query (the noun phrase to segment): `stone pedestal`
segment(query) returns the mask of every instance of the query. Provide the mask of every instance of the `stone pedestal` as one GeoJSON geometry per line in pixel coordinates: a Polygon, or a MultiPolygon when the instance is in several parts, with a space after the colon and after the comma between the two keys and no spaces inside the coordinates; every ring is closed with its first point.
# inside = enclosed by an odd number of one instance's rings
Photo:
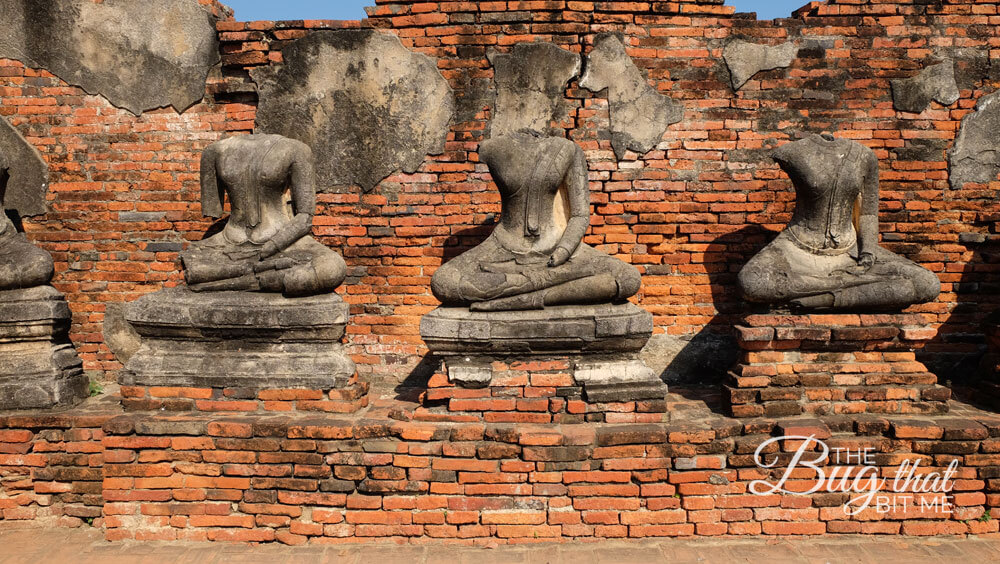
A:
{"type": "Polygon", "coordinates": [[[916,352],[935,336],[935,330],[927,326],[921,316],[910,314],[883,314],[861,315],[852,314],[818,315],[763,314],[746,316],[737,328],[742,357],[727,379],[723,392],[730,414],[736,417],[777,417],[804,414],[843,414],[866,413],[894,414],[913,413],[935,414],[947,412],[951,391],[937,384],[937,377],[916,359],[916,352]]]}
{"type": "Polygon", "coordinates": [[[421,335],[432,353],[443,360],[442,369],[430,381],[423,397],[424,410],[418,411],[418,417],[458,420],[556,422],[660,420],[665,410],[666,384],[639,360],[639,353],[652,335],[652,315],[630,303],[620,305],[574,306],[549,307],[543,310],[508,312],[473,312],[465,308],[442,307],[427,315],[421,320],[421,335]]]}
{"type": "Polygon", "coordinates": [[[296,409],[350,413],[367,405],[367,385],[358,381],[354,362],[345,354],[341,343],[349,316],[349,308],[337,294],[292,299],[276,294],[240,292],[196,293],[182,287],[147,295],[128,306],[125,317],[141,336],[142,344],[121,375],[123,402],[128,409],[152,409],[218,411],[286,411],[296,409]]]}
{"type": "Polygon", "coordinates": [[[71,314],[63,295],[49,285],[34,288],[0,292],[0,410],[44,409],[75,404],[89,395],[89,382],[83,371],[82,364],[68,336],[71,314]]]}

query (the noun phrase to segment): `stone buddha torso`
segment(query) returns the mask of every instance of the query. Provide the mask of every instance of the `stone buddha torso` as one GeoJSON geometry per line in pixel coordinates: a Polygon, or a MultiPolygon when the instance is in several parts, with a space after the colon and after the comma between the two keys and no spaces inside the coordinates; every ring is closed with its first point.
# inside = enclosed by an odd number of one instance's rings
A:
{"type": "Polygon", "coordinates": [[[815,145],[815,149],[785,145],[790,148],[775,155],[782,163],[782,167],[792,180],[796,193],[796,208],[788,229],[801,244],[818,252],[835,254],[846,252],[857,244],[858,235],[854,223],[855,202],[861,194],[865,181],[866,164],[863,159],[866,155],[862,147],[849,141],[830,139],[817,135],[806,138],[805,142],[815,145]]]}
{"type": "Polygon", "coordinates": [[[445,305],[466,306],[473,310],[498,311],[542,309],[546,306],[620,302],[639,292],[640,278],[635,268],[613,257],[604,254],[581,242],[589,226],[590,204],[586,159],[582,151],[573,141],[527,133],[517,133],[485,141],[480,148],[480,158],[488,166],[502,197],[501,220],[487,240],[438,269],[432,279],[432,291],[445,305]]]}
{"type": "Polygon", "coordinates": [[[739,276],[740,287],[748,301],[776,306],[821,310],[892,310],[934,300],[940,292],[940,282],[933,273],[879,245],[878,222],[879,194],[878,161],[872,150],[850,140],[836,139],[828,135],[813,135],[785,145],[773,152],[773,157],[792,180],[796,194],[796,207],[789,226],[743,268],[739,276]],[[861,209],[856,225],[855,209],[861,209]]]}
{"type": "Polygon", "coordinates": [[[315,174],[311,149],[303,143],[277,135],[248,135],[229,138],[209,146],[202,155],[202,207],[205,214],[212,217],[221,217],[226,196],[230,200],[231,214],[221,233],[193,245],[181,255],[189,288],[195,291],[247,291],[280,292],[292,297],[332,292],[346,277],[346,266],[342,258],[310,236],[316,204],[315,174]]]}
{"type": "Polygon", "coordinates": [[[245,244],[262,245],[272,238],[292,217],[291,209],[285,197],[289,180],[289,163],[294,157],[288,153],[294,151],[294,145],[283,143],[284,137],[272,135],[233,137],[222,142],[216,166],[218,178],[223,184],[231,205],[232,213],[224,231],[226,240],[232,244],[241,245],[245,244]]]}

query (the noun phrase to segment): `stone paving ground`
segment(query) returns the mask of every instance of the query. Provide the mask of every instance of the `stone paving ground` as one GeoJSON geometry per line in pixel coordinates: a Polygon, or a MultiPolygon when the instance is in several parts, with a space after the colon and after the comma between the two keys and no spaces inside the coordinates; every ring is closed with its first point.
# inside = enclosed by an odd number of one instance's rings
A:
{"type": "Polygon", "coordinates": [[[0,529],[0,564],[72,563],[77,564],[279,564],[297,562],[320,564],[328,562],[340,564],[417,564],[443,562],[451,564],[538,563],[550,564],[715,563],[760,563],[773,564],[796,563],[834,564],[847,563],[907,564],[952,562],[983,563],[1000,562],[1000,538],[919,538],[855,537],[792,539],[674,539],[657,541],[544,544],[490,548],[470,548],[445,545],[425,546],[399,546],[388,544],[290,547],[280,545],[258,546],[216,543],[109,543],[104,541],[100,532],[93,529],[20,528],[0,529]]]}

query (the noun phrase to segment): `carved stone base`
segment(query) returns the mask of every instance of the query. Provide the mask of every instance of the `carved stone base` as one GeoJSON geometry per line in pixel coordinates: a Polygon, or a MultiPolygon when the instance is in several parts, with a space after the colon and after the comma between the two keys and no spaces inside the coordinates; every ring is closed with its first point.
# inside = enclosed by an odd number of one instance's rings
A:
{"type": "Polygon", "coordinates": [[[770,314],[747,316],[737,328],[742,357],[727,379],[723,392],[730,414],[736,417],[789,416],[802,414],[905,413],[947,413],[951,390],[937,385],[937,377],[916,359],[916,352],[935,336],[935,330],[926,326],[922,316],[907,314],[856,315],[852,314],[822,315],[817,314],[803,315],[770,314]]]}
{"type": "Polygon", "coordinates": [[[350,388],[357,385],[355,364],[344,352],[341,342],[349,315],[348,306],[336,294],[292,299],[275,294],[234,292],[196,293],[184,288],[176,288],[145,296],[128,306],[125,317],[141,336],[142,344],[118,379],[125,387],[169,388],[220,391],[211,397],[219,401],[258,399],[260,390],[311,390],[323,393],[350,388]]]}
{"type": "Polygon", "coordinates": [[[89,395],[89,382],[83,371],[82,363],[68,337],[71,315],[63,295],[49,285],[28,289],[0,292],[0,410],[44,409],[75,404],[89,395]]]}
{"type": "Polygon", "coordinates": [[[417,412],[417,418],[503,422],[567,423],[589,421],[659,421],[666,410],[667,387],[659,377],[639,360],[638,354],[652,334],[652,315],[632,304],[553,307],[538,311],[508,312],[472,312],[464,308],[441,308],[423,317],[420,333],[433,354],[443,359],[441,370],[432,378],[422,399],[425,409],[417,412]]]}

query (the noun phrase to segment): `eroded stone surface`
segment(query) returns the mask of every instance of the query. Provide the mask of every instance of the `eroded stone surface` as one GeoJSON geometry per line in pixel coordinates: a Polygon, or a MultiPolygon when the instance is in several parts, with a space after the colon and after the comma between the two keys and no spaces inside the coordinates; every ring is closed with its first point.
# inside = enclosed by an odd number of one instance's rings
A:
{"type": "Polygon", "coordinates": [[[762,71],[789,67],[797,55],[798,49],[794,43],[789,42],[774,46],[755,44],[740,40],[734,40],[726,46],[723,53],[724,59],[730,71],[733,90],[738,90],[756,74],[762,71]]]}
{"type": "Polygon", "coordinates": [[[915,76],[907,79],[891,80],[894,107],[898,110],[906,112],[919,113],[927,109],[933,100],[945,106],[950,106],[959,100],[960,93],[955,76],[955,65],[953,61],[948,60],[939,64],[929,66],[915,76]]]}
{"type": "Polygon", "coordinates": [[[621,39],[616,34],[604,34],[595,39],[595,48],[588,56],[586,69],[579,85],[593,92],[608,91],[613,148],[618,158],[623,158],[627,150],[642,154],[649,152],[660,142],[669,125],[680,122],[683,118],[683,106],[674,102],[670,97],[662,94],[649,84],[644,75],[629,56],[621,39]]]}
{"type": "Polygon", "coordinates": [[[3,189],[3,209],[17,211],[20,216],[36,216],[46,213],[45,197],[48,189],[48,166],[36,148],[25,140],[17,130],[4,118],[0,116],[0,185],[3,189]]]}
{"type": "Polygon", "coordinates": [[[963,119],[959,135],[953,148],[949,153],[950,165],[950,184],[953,189],[962,189],[966,183],[987,183],[995,181],[1000,171],[1000,147],[997,143],[997,133],[1000,129],[1000,92],[981,97],[976,106],[976,112],[969,114],[963,119]]]}
{"type": "Polygon", "coordinates": [[[652,314],[633,304],[628,303],[620,305],[557,306],[538,311],[504,312],[471,312],[465,307],[441,307],[421,319],[421,336],[433,353],[449,356],[478,353],[505,354],[639,352],[648,341],[653,331],[652,314]]]}
{"type": "Polygon", "coordinates": [[[70,310],[62,294],[50,286],[38,286],[33,288],[0,292],[0,410],[44,409],[75,404],[89,395],[88,380],[83,371],[82,363],[69,339],[70,310]]]}
{"type": "Polygon", "coordinates": [[[125,318],[126,305],[121,303],[112,303],[106,305],[103,323],[103,332],[104,342],[115,356],[118,361],[124,365],[131,359],[141,346],[141,337],[125,318]]]}
{"type": "Polygon", "coordinates": [[[210,70],[220,60],[218,43],[213,16],[195,0],[160,0],[156,2],[140,2],[133,0],[105,0],[101,3],[85,0],[0,0],[0,12],[5,20],[0,25],[0,58],[13,58],[33,67],[46,69],[68,83],[79,86],[89,93],[102,95],[116,106],[124,108],[138,115],[144,111],[169,106],[182,111],[204,98],[206,79],[210,70]]]}
{"type": "Polygon", "coordinates": [[[257,132],[280,134],[306,143],[315,150],[320,192],[358,184],[367,192],[398,169],[413,174],[429,155],[443,152],[455,106],[454,94],[432,58],[406,49],[396,36],[372,30],[315,31],[282,49],[284,64],[254,69],[251,74],[260,92],[256,126],[257,132]]]}
{"type": "Polygon", "coordinates": [[[491,53],[488,58],[494,67],[497,95],[491,129],[492,136],[497,137],[524,130],[548,133],[554,120],[561,120],[566,114],[565,89],[570,81],[579,75],[582,66],[581,57],[548,42],[518,43],[510,53],[491,53]]]}

